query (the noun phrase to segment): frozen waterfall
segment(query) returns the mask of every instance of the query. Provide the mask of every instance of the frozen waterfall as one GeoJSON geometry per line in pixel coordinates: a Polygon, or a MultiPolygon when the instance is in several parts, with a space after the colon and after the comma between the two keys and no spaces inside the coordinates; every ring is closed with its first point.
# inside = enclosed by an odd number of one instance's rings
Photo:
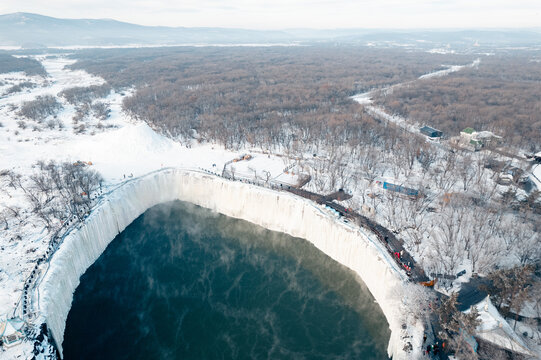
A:
{"type": "Polygon", "coordinates": [[[353,225],[342,223],[311,201],[283,192],[279,192],[194,171],[177,169],[166,169],[130,181],[116,189],[95,209],[78,230],[69,234],[51,260],[51,266],[40,286],[40,309],[61,352],[66,320],[71,307],[74,292],[79,284],[80,276],[98,259],[109,243],[135,219],[149,208],[157,204],[178,199],[210,209],[231,217],[243,219],[271,230],[281,232],[308,240],[327,255],[356,272],[365,283],[380,306],[392,332],[387,352],[395,359],[405,359],[404,344],[401,338],[401,326],[406,313],[401,300],[404,276],[374,236],[353,225]]]}

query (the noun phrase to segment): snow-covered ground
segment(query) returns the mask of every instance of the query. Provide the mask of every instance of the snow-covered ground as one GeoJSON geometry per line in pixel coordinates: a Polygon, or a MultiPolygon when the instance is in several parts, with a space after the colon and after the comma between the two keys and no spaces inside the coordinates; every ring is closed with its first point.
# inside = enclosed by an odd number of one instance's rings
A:
{"type": "Polygon", "coordinates": [[[29,82],[39,87],[46,86],[47,82],[46,78],[37,75],[31,76],[26,75],[24,72],[12,72],[10,73],[6,73],[0,74],[0,103],[2,103],[2,100],[8,96],[7,92],[11,87],[25,83],[29,82]]]}
{"type": "MultiPolygon", "coordinates": [[[[520,353],[528,357],[533,357],[535,358],[538,353],[532,351],[526,344],[524,340],[519,337],[507,322],[499,313],[488,297],[482,301],[475,305],[474,305],[479,312],[479,318],[481,322],[477,329],[477,336],[486,341],[499,344],[504,348],[511,349],[515,352],[520,353]]],[[[466,313],[471,312],[468,309],[466,313]]]]}
{"type": "Polygon", "coordinates": [[[244,160],[227,164],[226,169],[229,173],[234,173],[235,178],[256,179],[263,182],[281,183],[291,185],[295,185],[298,183],[300,174],[297,169],[294,163],[290,165],[287,158],[282,158],[282,161],[277,161],[276,156],[272,156],[269,154],[258,154],[252,151],[249,155],[253,157],[248,160],[244,160]]]}

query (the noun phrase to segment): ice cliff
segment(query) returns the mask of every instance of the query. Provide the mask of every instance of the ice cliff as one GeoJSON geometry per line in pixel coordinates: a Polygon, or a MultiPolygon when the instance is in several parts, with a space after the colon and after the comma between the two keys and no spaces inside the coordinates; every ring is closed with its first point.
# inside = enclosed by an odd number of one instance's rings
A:
{"type": "Polygon", "coordinates": [[[165,169],[130,181],[109,194],[96,208],[79,229],[70,233],[53,257],[50,267],[38,290],[40,295],[39,307],[56,341],[61,353],[65,326],[75,290],[79,284],[79,278],[102,253],[110,242],[135,219],[149,208],[157,204],[178,199],[211,209],[228,216],[246,220],[271,230],[278,231],[308,240],[327,255],[356,272],[366,284],[380,306],[392,331],[387,353],[395,359],[405,359],[408,355],[403,351],[404,344],[400,337],[402,321],[405,317],[402,302],[403,275],[387,253],[371,234],[365,233],[356,226],[343,223],[312,202],[285,192],[279,192],[194,171],[177,169],[165,169]]]}

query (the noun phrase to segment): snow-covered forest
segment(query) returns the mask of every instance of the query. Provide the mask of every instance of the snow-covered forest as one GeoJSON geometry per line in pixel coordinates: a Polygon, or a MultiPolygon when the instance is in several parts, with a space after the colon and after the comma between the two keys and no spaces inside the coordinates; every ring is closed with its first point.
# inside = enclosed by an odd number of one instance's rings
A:
{"type": "MultiPolygon", "coordinates": [[[[525,51],[514,54],[444,54],[364,47],[306,47],[180,48],[85,50],[70,54],[8,55],[0,68],[0,272],[0,317],[20,316],[31,322],[40,318],[34,295],[26,293],[43,275],[45,263],[59,246],[64,232],[84,221],[98,202],[130,179],[167,167],[195,168],[264,184],[284,184],[324,195],[342,191],[352,196],[339,204],[380,224],[394,233],[430,279],[438,278],[435,289],[449,298],[436,312],[451,350],[460,358],[504,359],[525,357],[482,341],[479,354],[471,354],[460,336],[459,327],[475,333],[478,316],[457,311],[456,297],[463,285],[480,278],[495,307],[517,333],[519,343],[535,354],[541,350],[541,333],[537,325],[541,315],[541,163],[541,129],[539,93],[541,83],[534,70],[539,67],[538,52],[525,51]],[[459,139],[465,126],[495,133],[501,140],[474,148],[459,139]],[[424,124],[444,131],[444,136],[430,138],[418,131],[424,124]]],[[[427,290],[417,286],[419,299],[427,300],[427,290]]],[[[26,353],[34,351],[33,344],[27,344],[26,353]]]]}
{"type": "MultiPolygon", "coordinates": [[[[179,141],[217,142],[230,149],[251,148],[285,155],[312,178],[306,187],[319,193],[328,193],[343,187],[355,196],[347,204],[356,209],[363,207],[382,224],[399,234],[424,263],[428,272],[453,274],[465,268],[469,273],[486,274],[500,265],[533,264],[539,262],[539,193],[526,184],[532,165],[523,155],[540,151],[538,101],[528,101],[528,107],[506,101],[512,96],[526,99],[541,87],[533,72],[535,53],[527,52],[513,56],[486,56],[471,66],[444,76],[426,76],[450,63],[469,64],[477,56],[405,53],[395,50],[342,49],[338,51],[322,48],[296,49],[221,50],[205,49],[193,51],[179,50],[168,52],[147,50],[122,54],[105,51],[90,52],[72,67],[85,69],[104,78],[115,86],[137,85],[134,95],[124,100],[123,107],[128,114],[144,121],[179,141]],[[452,146],[450,141],[432,142],[417,130],[422,124],[439,127],[438,115],[428,110],[421,116],[417,112],[403,113],[389,102],[394,101],[407,108],[413,90],[432,83],[446,98],[446,80],[461,76],[481,85],[475,77],[498,78],[499,82],[475,91],[463,86],[453,88],[468,98],[471,92],[494,99],[476,103],[477,114],[469,112],[455,113],[456,125],[444,127],[446,138],[457,137],[464,126],[474,126],[481,130],[495,130],[504,138],[501,147],[512,153],[508,156],[488,147],[478,151],[452,146]],[[387,88],[391,85],[392,90],[374,96],[375,105],[383,95],[382,110],[391,114],[398,113],[414,126],[402,127],[370,112],[349,97],[376,88],[387,88]],[[380,187],[385,180],[419,190],[422,195],[412,199],[380,187]],[[502,184],[502,174],[513,171],[511,184],[502,184]],[[504,123],[488,112],[507,118],[504,123]],[[518,88],[517,83],[528,84],[518,88]]],[[[424,102],[436,108],[438,99],[427,90],[424,102]]]]}

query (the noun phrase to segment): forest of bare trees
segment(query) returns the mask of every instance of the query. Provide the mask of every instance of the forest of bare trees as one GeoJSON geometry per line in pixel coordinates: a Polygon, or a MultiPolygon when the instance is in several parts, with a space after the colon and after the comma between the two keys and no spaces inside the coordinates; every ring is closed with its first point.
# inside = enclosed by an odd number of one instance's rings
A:
{"type": "Polygon", "coordinates": [[[36,75],[47,76],[47,72],[43,66],[39,61],[29,58],[25,57],[16,57],[11,55],[0,53],[0,73],[19,72],[24,72],[27,76],[36,75]]]}
{"type": "MultiPolygon", "coordinates": [[[[0,173],[0,183],[5,191],[21,189],[30,206],[31,212],[41,220],[47,229],[51,231],[62,222],[69,221],[73,218],[81,220],[88,210],[91,198],[101,186],[103,180],[100,174],[81,163],[71,163],[67,162],[59,163],[52,161],[48,162],[38,161],[35,165],[35,173],[27,177],[10,170],[5,170],[0,173]]],[[[23,221],[19,208],[7,207],[0,210],[0,220],[4,225],[4,230],[8,230],[9,224],[8,218],[23,221]]]]}
{"type": "MultiPolygon", "coordinates": [[[[466,64],[472,56],[442,55],[357,47],[311,47],[306,48],[247,48],[221,49],[197,48],[162,50],[94,51],[83,53],[73,68],[81,68],[103,77],[115,88],[136,86],[136,93],[125,100],[124,107],[130,115],[143,120],[173,137],[190,135],[195,129],[203,139],[218,141],[231,148],[246,144],[270,146],[296,139],[311,141],[332,138],[354,138],[360,126],[372,122],[348,96],[364,91],[414,79],[421,75],[440,68],[442,64],[466,64]]],[[[492,131],[504,137],[504,143],[530,151],[540,151],[536,135],[541,133],[541,79],[538,69],[540,64],[532,60],[532,55],[526,52],[513,55],[505,54],[482,58],[480,66],[465,69],[447,76],[418,81],[379,96],[377,100],[391,112],[398,113],[419,123],[431,125],[444,131],[447,136],[457,135],[465,127],[492,131]]]]}
{"type": "Polygon", "coordinates": [[[505,143],[532,152],[541,150],[539,139],[541,132],[541,75],[540,66],[529,53],[483,57],[480,66],[461,70],[446,77],[440,77],[416,82],[406,87],[402,87],[384,95],[380,95],[377,101],[390,111],[422,124],[428,124],[442,130],[449,136],[456,136],[465,127],[472,127],[478,130],[487,130],[503,136],[505,143]]]}
{"type": "Polygon", "coordinates": [[[32,100],[23,102],[17,115],[30,119],[39,123],[49,116],[55,115],[57,112],[63,108],[62,104],[58,101],[56,97],[51,95],[41,95],[32,100]]]}
{"type": "MultiPolygon", "coordinates": [[[[283,146],[290,147],[295,140],[314,143],[318,141],[354,141],[360,132],[369,132],[374,121],[348,97],[362,91],[416,78],[424,73],[439,69],[443,59],[441,55],[405,53],[401,51],[350,47],[242,48],[196,48],[94,51],[78,54],[79,61],[72,67],[81,68],[104,78],[114,87],[136,87],[136,93],[124,101],[124,109],[132,116],[146,121],[154,127],[173,137],[188,137],[195,130],[201,139],[220,142],[231,149],[247,144],[264,147],[283,146]]],[[[469,57],[455,56],[458,63],[468,63],[469,57]]]]}

